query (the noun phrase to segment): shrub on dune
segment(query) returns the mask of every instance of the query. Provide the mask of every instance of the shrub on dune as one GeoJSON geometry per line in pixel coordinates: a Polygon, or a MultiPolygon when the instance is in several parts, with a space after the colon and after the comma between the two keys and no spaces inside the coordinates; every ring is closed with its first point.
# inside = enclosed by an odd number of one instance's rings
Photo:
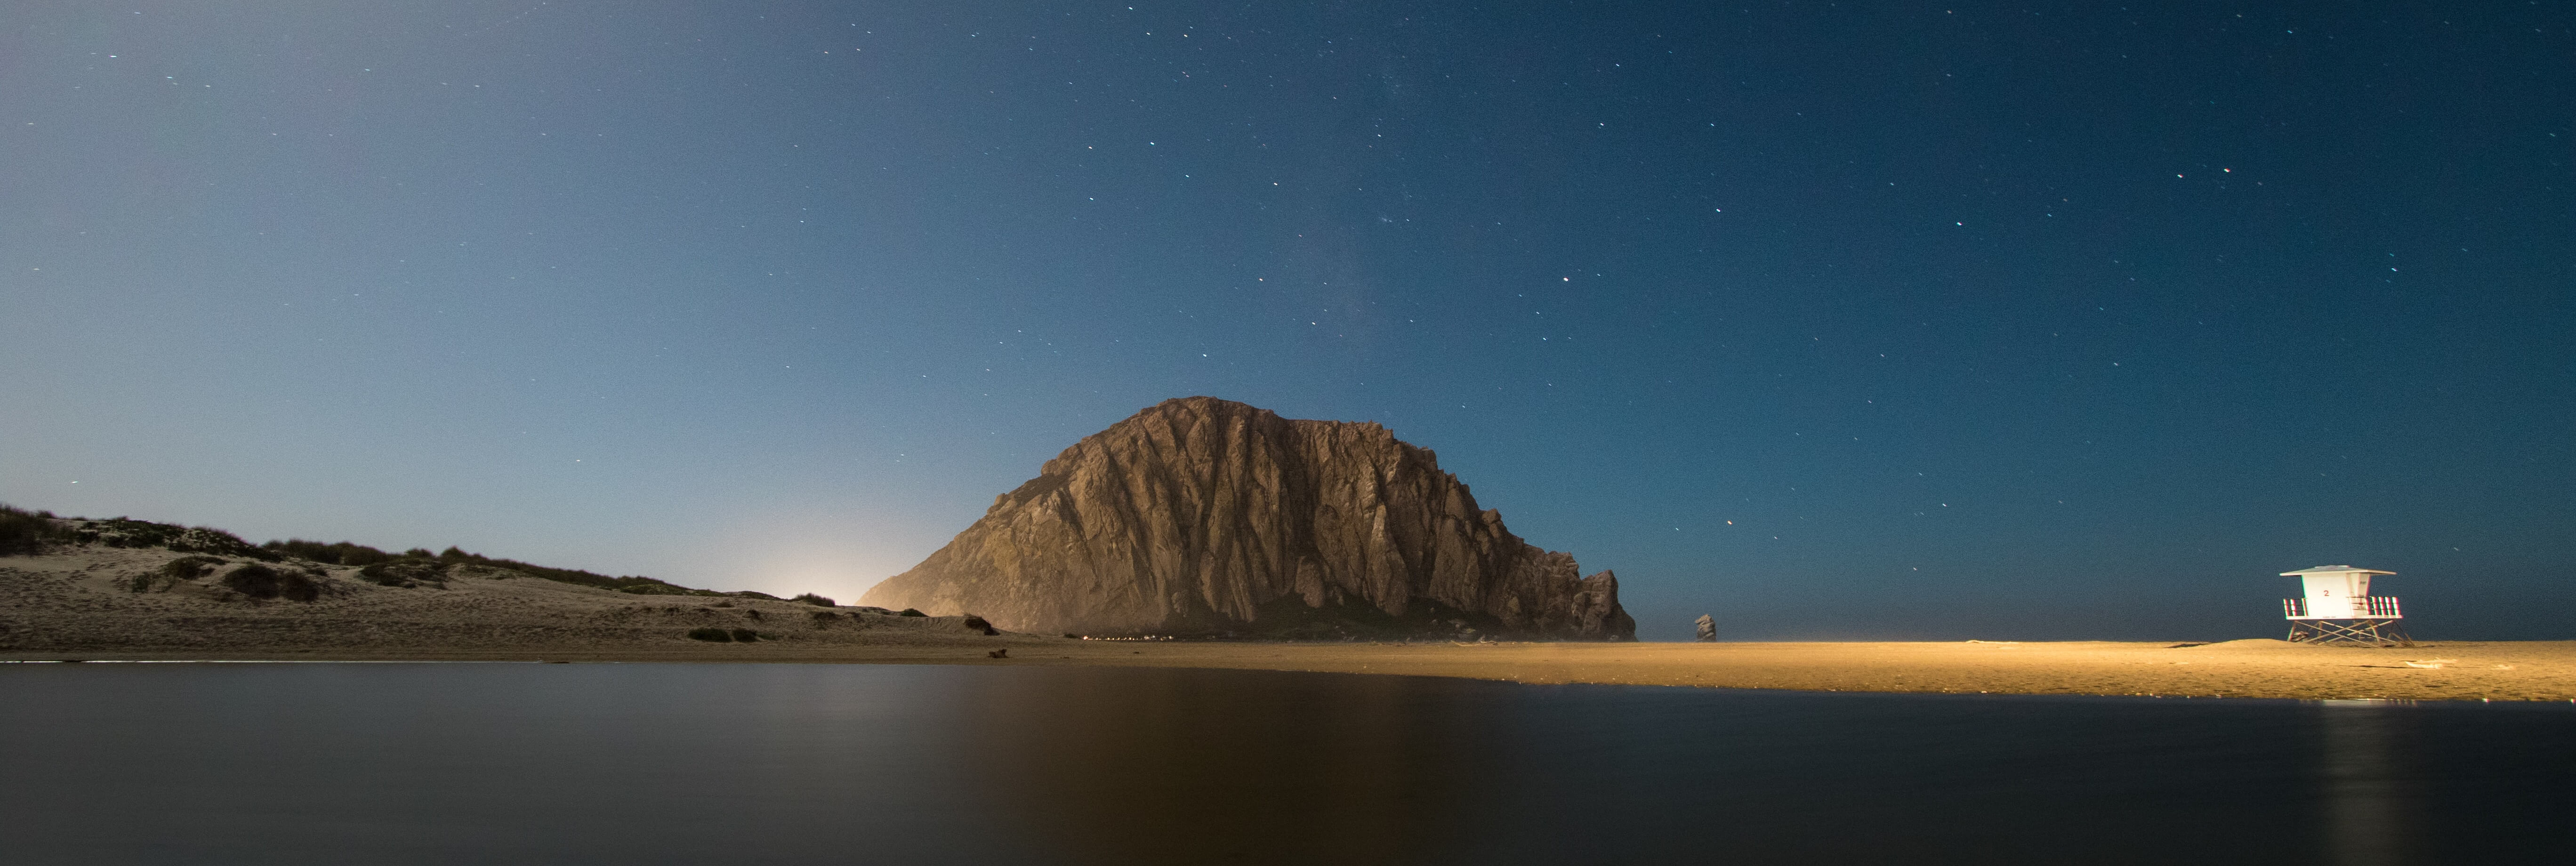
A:
{"type": "Polygon", "coordinates": [[[216,566],[224,564],[227,560],[206,556],[184,556],[165,563],[160,570],[161,574],[181,580],[193,580],[204,575],[216,566]]]}
{"type": "Polygon", "coordinates": [[[317,562],[350,566],[365,566],[395,559],[394,555],[375,548],[346,541],[328,544],[300,539],[288,539],[283,541],[271,540],[261,545],[262,549],[317,562]]]}
{"type": "Polygon", "coordinates": [[[408,559],[394,559],[370,564],[358,569],[358,576],[368,582],[391,587],[417,587],[425,584],[445,587],[447,579],[442,564],[408,559]]]}
{"type": "Polygon", "coordinates": [[[127,579],[126,588],[133,593],[155,593],[166,592],[179,585],[202,577],[229,561],[220,558],[205,556],[183,556],[165,563],[153,572],[134,575],[127,579]]]}
{"type": "Polygon", "coordinates": [[[0,556],[13,555],[31,555],[40,552],[44,545],[59,533],[49,512],[31,512],[5,505],[0,505],[0,556]]]}
{"type": "Polygon", "coordinates": [[[254,599],[284,598],[300,602],[311,602],[319,597],[322,587],[309,576],[295,571],[278,569],[259,564],[247,564],[228,573],[222,579],[225,586],[254,599]]]}

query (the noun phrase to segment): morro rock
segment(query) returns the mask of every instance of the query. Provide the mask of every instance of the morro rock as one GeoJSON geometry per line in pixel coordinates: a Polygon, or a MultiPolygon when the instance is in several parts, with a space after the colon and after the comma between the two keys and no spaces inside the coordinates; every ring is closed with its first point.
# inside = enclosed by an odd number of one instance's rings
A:
{"type": "Polygon", "coordinates": [[[1320,638],[1415,634],[1632,641],[1635,623],[1620,606],[1611,571],[1582,577],[1572,556],[1532,546],[1506,530],[1497,511],[1480,509],[1465,484],[1438,468],[1435,453],[1398,440],[1379,424],[1284,419],[1269,411],[1221,399],[1193,397],[1165,401],[1082,440],[1043,465],[1040,475],[997,499],[984,516],[923,562],[866,592],[862,604],[922,610],[936,616],[976,613],[1003,629],[1039,633],[1235,635],[1320,638]]]}

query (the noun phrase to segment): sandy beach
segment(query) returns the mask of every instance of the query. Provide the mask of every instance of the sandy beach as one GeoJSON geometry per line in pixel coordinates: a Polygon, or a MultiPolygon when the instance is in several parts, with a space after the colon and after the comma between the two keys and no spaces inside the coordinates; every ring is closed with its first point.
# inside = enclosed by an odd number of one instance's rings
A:
{"type": "Polygon", "coordinates": [[[422,660],[612,662],[616,661],[1159,666],[1457,677],[1539,684],[1585,683],[1783,690],[2408,700],[2576,700],[2576,642],[2429,642],[2405,649],[2301,645],[2263,638],[2204,644],[2113,642],[1483,643],[1259,643],[1112,641],[1018,634],[985,635],[958,617],[900,617],[766,599],[642,596],[538,579],[461,572],[441,588],[391,588],[362,582],[349,569],[317,568],[323,591],[315,602],[244,600],[198,583],[131,589],[174,557],[169,551],[84,548],[53,555],[0,559],[0,661],[422,660]],[[703,626],[756,630],[763,638],[754,643],[704,643],[684,636],[703,626]]]}
{"type": "Polygon", "coordinates": [[[944,645],[910,643],[811,645],[792,641],[732,646],[602,649],[570,647],[460,651],[272,648],[222,652],[0,652],[0,660],[398,660],[629,662],[727,662],[1136,666],[1246,669],[1457,677],[1539,684],[1579,683],[1829,691],[2093,695],[2217,698],[2576,701],[2576,642],[2437,642],[2406,649],[2310,647],[2266,639],[2181,647],[2162,643],[2084,642],[2014,643],[1544,643],[1448,644],[1136,643],[1009,635],[944,645]],[[990,649],[1008,649],[1005,659],[989,658],[990,649]]]}
{"type": "Polygon", "coordinates": [[[2275,640],[2243,640],[2197,646],[2109,642],[1695,643],[1424,645],[1163,645],[1135,657],[1142,662],[1174,665],[1468,677],[1529,683],[1590,683],[1834,691],[2131,695],[2203,697],[2576,700],[2576,642],[2437,643],[2402,649],[2302,646],[2275,640]]]}

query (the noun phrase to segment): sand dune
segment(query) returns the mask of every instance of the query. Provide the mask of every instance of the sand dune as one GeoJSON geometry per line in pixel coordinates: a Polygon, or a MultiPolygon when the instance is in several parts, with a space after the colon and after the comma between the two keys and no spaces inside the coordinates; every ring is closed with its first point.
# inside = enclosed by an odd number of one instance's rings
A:
{"type": "Polygon", "coordinates": [[[470,657],[482,654],[510,657],[578,651],[596,656],[752,648],[760,645],[710,644],[687,637],[692,629],[750,630],[764,640],[809,649],[857,646],[985,646],[1032,637],[987,637],[958,617],[903,617],[781,600],[634,594],[531,577],[510,570],[462,565],[410,586],[385,586],[363,579],[355,568],[290,561],[272,567],[307,577],[316,596],[309,601],[251,598],[226,586],[225,575],[252,562],[240,557],[220,557],[197,579],[174,579],[164,568],[182,555],[163,549],[72,546],[45,555],[0,558],[0,653],[18,657],[81,653],[199,656],[470,657]]]}

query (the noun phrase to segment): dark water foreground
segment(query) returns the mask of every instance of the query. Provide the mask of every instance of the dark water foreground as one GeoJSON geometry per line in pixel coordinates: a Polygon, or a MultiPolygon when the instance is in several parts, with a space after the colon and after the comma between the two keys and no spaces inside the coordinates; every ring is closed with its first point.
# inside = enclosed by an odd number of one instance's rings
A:
{"type": "Polygon", "coordinates": [[[0,664],[0,859],[10,863],[1182,863],[2225,862],[2304,863],[2565,862],[2575,841],[2576,711],[2565,705],[2427,705],[1774,693],[1604,686],[1539,687],[1445,679],[1200,670],[814,665],[562,664],[0,664]]]}

